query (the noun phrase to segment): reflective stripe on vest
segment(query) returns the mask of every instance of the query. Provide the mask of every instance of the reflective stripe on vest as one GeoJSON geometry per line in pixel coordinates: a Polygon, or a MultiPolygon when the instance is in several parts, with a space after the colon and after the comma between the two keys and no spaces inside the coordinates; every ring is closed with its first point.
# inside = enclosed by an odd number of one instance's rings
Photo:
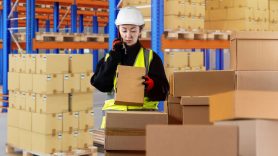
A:
{"type": "MultiPolygon", "coordinates": [[[[157,107],[159,102],[157,101],[148,101],[150,100],[146,97],[144,98],[144,102],[143,106],[132,106],[120,105],[116,105],[114,104],[115,100],[113,98],[112,100],[113,95],[111,98],[111,99],[106,100],[102,110],[114,110],[125,111],[134,109],[138,110],[139,109],[155,109],[159,108],[157,107]]],[[[147,74],[149,70],[149,66],[153,58],[153,51],[142,48],[141,48],[138,54],[134,64],[133,66],[136,67],[142,67],[146,68],[146,72],[147,74]],[[147,53],[147,57],[146,55],[147,53]]],[[[109,55],[108,53],[105,58],[105,62],[108,59],[109,55]]],[[[115,90],[116,79],[115,77],[114,80],[114,88],[115,90]]]]}

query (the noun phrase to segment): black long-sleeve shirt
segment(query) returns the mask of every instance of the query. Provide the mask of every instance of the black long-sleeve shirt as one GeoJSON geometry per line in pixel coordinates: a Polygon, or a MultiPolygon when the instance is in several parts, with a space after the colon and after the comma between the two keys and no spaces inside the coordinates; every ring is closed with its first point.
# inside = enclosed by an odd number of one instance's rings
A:
{"type": "MultiPolygon", "coordinates": [[[[113,83],[116,72],[117,66],[120,62],[121,65],[133,66],[140,49],[142,47],[139,41],[134,45],[132,46],[126,46],[127,50],[126,54],[122,55],[119,55],[119,52],[114,51],[110,51],[110,55],[105,62],[105,57],[100,60],[97,65],[95,73],[92,77],[91,80],[91,84],[95,87],[102,92],[111,92],[113,88],[113,83]]],[[[164,69],[163,64],[159,56],[154,52],[153,53],[153,58],[150,64],[149,69],[148,75],[154,82],[154,88],[147,93],[144,94],[152,101],[164,101],[166,98],[168,94],[169,88],[169,84],[166,77],[164,69]]]]}

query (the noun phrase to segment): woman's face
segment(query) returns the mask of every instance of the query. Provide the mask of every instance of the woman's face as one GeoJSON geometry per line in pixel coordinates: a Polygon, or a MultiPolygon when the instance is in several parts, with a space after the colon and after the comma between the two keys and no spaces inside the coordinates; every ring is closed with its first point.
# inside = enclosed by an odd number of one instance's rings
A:
{"type": "Polygon", "coordinates": [[[130,46],[134,45],[137,41],[140,35],[141,35],[140,28],[139,26],[133,25],[120,25],[119,27],[119,31],[121,36],[123,39],[124,43],[125,43],[129,46],[130,46]]]}

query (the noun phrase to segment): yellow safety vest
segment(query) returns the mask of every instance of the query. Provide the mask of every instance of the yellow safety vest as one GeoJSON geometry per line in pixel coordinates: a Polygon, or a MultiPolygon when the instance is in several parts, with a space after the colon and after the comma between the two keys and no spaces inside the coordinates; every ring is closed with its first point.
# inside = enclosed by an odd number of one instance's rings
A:
{"type": "MultiPolygon", "coordinates": [[[[134,110],[138,110],[143,109],[141,110],[148,109],[158,109],[158,105],[159,101],[150,101],[148,97],[145,97],[143,106],[133,106],[119,105],[115,105],[114,102],[116,101],[113,99],[115,98],[106,100],[102,110],[114,110],[121,111],[134,110]]],[[[153,58],[153,51],[142,48],[141,48],[138,54],[134,64],[133,66],[136,67],[141,67],[148,68],[147,71],[149,70],[149,66],[153,58]],[[148,60],[145,59],[148,58],[148,60]],[[148,67],[145,66],[147,65],[148,67]],[[146,62],[147,61],[149,62],[146,62]]],[[[115,88],[116,82],[117,80],[115,76],[114,81],[114,90],[115,88]]],[[[105,62],[109,56],[109,54],[107,54],[105,58],[105,62]]]]}

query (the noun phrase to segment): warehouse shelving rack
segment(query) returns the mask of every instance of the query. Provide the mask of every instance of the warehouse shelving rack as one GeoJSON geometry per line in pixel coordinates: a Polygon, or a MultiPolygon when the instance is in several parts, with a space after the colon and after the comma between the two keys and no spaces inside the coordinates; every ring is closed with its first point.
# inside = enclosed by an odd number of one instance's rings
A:
{"type": "MultiPolygon", "coordinates": [[[[53,28],[54,32],[58,32],[60,28],[64,28],[66,33],[68,31],[70,22],[71,33],[82,33],[84,30],[84,25],[93,29],[93,33],[98,33],[98,28],[104,26],[107,34],[108,11],[103,12],[96,10],[97,8],[108,9],[108,1],[94,0],[1,0],[2,5],[0,7],[0,38],[4,42],[0,42],[0,57],[2,64],[0,65],[1,79],[3,76],[3,80],[0,79],[0,82],[3,86],[3,94],[1,94],[3,104],[1,108],[4,112],[8,105],[8,55],[11,53],[18,53],[17,49],[26,49],[26,54],[38,53],[37,49],[46,49],[46,53],[50,53],[49,49],[56,49],[53,53],[60,53],[57,49],[79,49],[80,54],[84,53],[83,49],[94,49],[93,53],[94,55],[94,66],[95,68],[98,58],[98,53],[97,49],[108,49],[108,43],[104,42],[51,42],[42,42],[34,39],[36,34],[40,28],[45,28],[45,32],[50,32],[50,28],[53,28]],[[18,30],[26,30],[26,42],[12,42],[12,37],[9,30],[15,30],[12,32],[18,32],[18,30]],[[79,17],[79,29],[78,29],[77,17],[79,17]],[[70,13],[70,18],[66,17],[70,13]],[[80,7],[80,11],[76,9],[80,7]],[[11,7],[11,2],[14,5],[11,7]],[[11,19],[11,14],[14,17],[11,19]]],[[[72,51],[73,54],[79,53],[75,50],[72,51]]]]}

